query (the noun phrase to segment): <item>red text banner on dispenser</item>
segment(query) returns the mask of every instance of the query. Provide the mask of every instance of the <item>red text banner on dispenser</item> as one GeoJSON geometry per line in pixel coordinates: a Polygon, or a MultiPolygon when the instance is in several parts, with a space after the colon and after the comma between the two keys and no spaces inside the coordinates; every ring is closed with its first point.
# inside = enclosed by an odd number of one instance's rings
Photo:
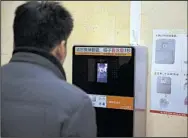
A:
{"type": "Polygon", "coordinates": [[[76,47],[75,50],[75,55],[86,55],[101,56],[132,56],[132,49],[130,48],[121,48],[105,47],[76,47]]]}

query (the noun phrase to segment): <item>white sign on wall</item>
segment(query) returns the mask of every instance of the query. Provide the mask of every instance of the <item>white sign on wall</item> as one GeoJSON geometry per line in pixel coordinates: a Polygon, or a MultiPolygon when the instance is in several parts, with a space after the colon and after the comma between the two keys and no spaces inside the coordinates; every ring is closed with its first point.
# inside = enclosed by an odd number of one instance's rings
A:
{"type": "Polygon", "coordinates": [[[176,33],[171,32],[173,31],[163,30],[154,30],[153,33],[153,39],[152,60],[151,83],[151,109],[150,111],[154,113],[160,113],[164,114],[184,116],[188,116],[187,110],[188,106],[187,107],[188,102],[187,95],[187,36],[186,34],[176,33]]]}

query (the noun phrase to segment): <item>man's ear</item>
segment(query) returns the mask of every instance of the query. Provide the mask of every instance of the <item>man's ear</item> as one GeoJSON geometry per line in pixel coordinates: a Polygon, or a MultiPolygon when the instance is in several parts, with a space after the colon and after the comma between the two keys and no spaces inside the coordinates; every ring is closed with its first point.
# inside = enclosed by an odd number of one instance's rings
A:
{"type": "Polygon", "coordinates": [[[62,64],[64,61],[67,53],[66,52],[66,41],[64,40],[63,39],[58,47],[57,54],[59,58],[59,59],[61,62],[62,64]]]}
{"type": "Polygon", "coordinates": [[[58,52],[59,51],[61,55],[61,58],[65,58],[66,56],[66,41],[64,40],[62,40],[58,48],[59,48],[58,52]]]}
{"type": "Polygon", "coordinates": [[[62,40],[64,41],[60,41],[62,42],[54,48],[56,49],[53,49],[52,53],[51,51],[52,55],[54,55],[61,63],[64,62],[66,55],[66,41],[62,40]]]}

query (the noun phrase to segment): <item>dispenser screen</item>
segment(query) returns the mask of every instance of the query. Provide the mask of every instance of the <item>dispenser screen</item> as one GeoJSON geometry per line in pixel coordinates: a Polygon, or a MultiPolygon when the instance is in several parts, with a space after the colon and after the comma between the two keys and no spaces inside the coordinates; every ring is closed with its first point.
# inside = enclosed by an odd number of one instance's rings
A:
{"type": "Polygon", "coordinates": [[[97,82],[102,83],[107,83],[107,72],[108,64],[106,63],[97,63],[97,82]]]}

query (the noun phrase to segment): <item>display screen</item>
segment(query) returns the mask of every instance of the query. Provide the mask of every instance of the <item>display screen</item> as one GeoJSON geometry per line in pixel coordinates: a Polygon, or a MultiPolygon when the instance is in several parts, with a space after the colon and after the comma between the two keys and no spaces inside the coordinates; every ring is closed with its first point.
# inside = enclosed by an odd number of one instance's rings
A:
{"type": "Polygon", "coordinates": [[[107,83],[107,72],[108,64],[106,63],[97,63],[97,82],[102,83],[107,83]]]}

